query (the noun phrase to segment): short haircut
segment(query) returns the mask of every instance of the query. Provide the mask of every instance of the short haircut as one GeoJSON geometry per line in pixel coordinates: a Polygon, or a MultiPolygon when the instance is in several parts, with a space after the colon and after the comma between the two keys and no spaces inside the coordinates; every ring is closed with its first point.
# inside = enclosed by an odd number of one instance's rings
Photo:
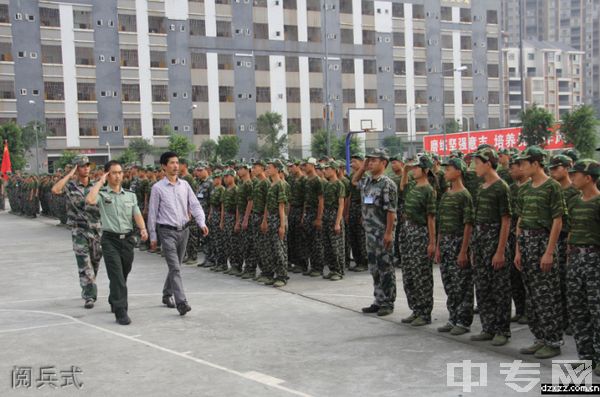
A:
{"type": "Polygon", "coordinates": [[[109,172],[112,166],[117,165],[122,166],[120,162],[116,160],[112,160],[105,163],[104,168],[104,172],[109,172]]]}
{"type": "Polygon", "coordinates": [[[178,157],[177,153],[170,151],[166,152],[164,152],[160,157],[160,164],[165,165],[167,165],[170,159],[174,157],[178,158],[178,157]]]}

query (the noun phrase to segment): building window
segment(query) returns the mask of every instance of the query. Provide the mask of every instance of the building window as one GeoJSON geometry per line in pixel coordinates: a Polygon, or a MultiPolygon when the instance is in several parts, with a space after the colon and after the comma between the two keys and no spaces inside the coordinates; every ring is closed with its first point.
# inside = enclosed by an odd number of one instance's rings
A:
{"type": "Polygon", "coordinates": [[[231,23],[227,21],[217,21],[216,24],[216,33],[217,37],[231,37],[231,23]]]}
{"type": "Polygon", "coordinates": [[[126,32],[136,32],[137,30],[137,26],[136,15],[122,14],[118,14],[119,31],[126,32]]]}
{"type": "Polygon", "coordinates": [[[364,67],[363,68],[364,74],[376,74],[376,61],[374,60],[370,60],[367,59],[363,60],[363,62],[364,67]]]}
{"type": "Polygon", "coordinates": [[[497,51],[498,49],[498,38],[496,37],[488,37],[487,40],[487,46],[488,50],[493,51],[497,51]]]}
{"type": "Polygon", "coordinates": [[[321,42],[321,29],[317,27],[308,27],[307,30],[307,36],[308,42],[317,42],[315,43],[321,42]]]}
{"type": "Polygon", "coordinates": [[[4,43],[0,42],[0,61],[13,61],[12,52],[12,48],[11,43],[4,43]]]}
{"type": "Polygon", "coordinates": [[[462,91],[462,96],[463,104],[473,104],[473,92],[471,91],[462,91]]]}
{"type": "Polygon", "coordinates": [[[309,72],[314,73],[321,73],[322,71],[322,60],[319,58],[309,58],[309,72]]]}
{"type": "Polygon", "coordinates": [[[60,45],[56,46],[52,45],[41,45],[42,55],[42,63],[55,64],[62,64],[62,53],[60,45]]]}
{"type": "Polygon", "coordinates": [[[299,70],[299,58],[294,56],[287,56],[285,59],[286,68],[286,72],[298,72],[299,70]]]}
{"type": "Polygon", "coordinates": [[[427,132],[428,130],[428,126],[427,119],[425,118],[416,118],[415,121],[415,131],[418,132],[427,132]]]}
{"type": "Polygon", "coordinates": [[[488,94],[488,103],[491,104],[499,104],[500,102],[500,96],[498,91],[489,91],[488,94]]]}
{"type": "Polygon", "coordinates": [[[74,20],[73,21],[75,29],[92,29],[92,13],[88,11],[84,11],[74,10],[73,15],[74,20]]]}
{"type": "Polygon", "coordinates": [[[207,119],[194,119],[193,122],[193,131],[194,135],[209,135],[209,120],[207,119]]]}
{"type": "Polygon", "coordinates": [[[267,103],[271,102],[270,92],[270,88],[268,87],[256,87],[256,102],[263,103],[267,103]]]}
{"type": "Polygon", "coordinates": [[[398,18],[404,18],[404,4],[402,3],[393,3],[392,6],[392,16],[398,18]]]}
{"type": "Polygon", "coordinates": [[[426,90],[415,90],[415,103],[418,104],[427,104],[427,94],[426,90]]]}
{"type": "Polygon", "coordinates": [[[452,35],[446,34],[442,34],[441,36],[441,40],[442,48],[445,49],[452,49],[453,47],[453,42],[452,35]]]}
{"type": "Polygon", "coordinates": [[[95,119],[85,119],[79,118],[79,136],[97,136],[97,120],[95,119]]]}
{"type": "Polygon", "coordinates": [[[137,50],[132,50],[120,49],[121,66],[128,67],[138,67],[138,54],[137,50]]]}
{"type": "Polygon", "coordinates": [[[354,59],[342,59],[341,66],[342,64],[342,73],[349,73],[351,74],[355,72],[355,66],[354,59]]]}
{"type": "Polygon", "coordinates": [[[54,8],[41,7],[39,8],[40,22],[40,26],[51,27],[60,27],[60,23],[59,10],[54,8]]]}
{"type": "Polygon", "coordinates": [[[425,17],[424,5],[413,4],[413,18],[416,19],[424,19],[425,17]]]}
{"type": "Polygon", "coordinates": [[[90,66],[95,64],[94,56],[93,52],[93,48],[83,47],[76,47],[75,50],[76,64],[79,65],[88,65],[90,66]]]}
{"type": "Polygon", "coordinates": [[[374,45],[376,40],[376,34],[374,30],[365,30],[363,29],[362,33],[363,39],[363,41],[362,39],[364,45],[374,45]]]}
{"type": "Polygon", "coordinates": [[[32,95],[35,96],[39,96],[39,90],[37,89],[32,89],[32,95]]]}
{"type": "Polygon", "coordinates": [[[427,72],[426,68],[426,64],[427,63],[418,61],[419,62],[414,62],[414,75],[417,76],[426,76],[427,72]]]}
{"type": "Polygon", "coordinates": [[[207,69],[206,53],[202,53],[192,52],[191,55],[191,68],[194,69],[207,69]]]}
{"type": "Polygon", "coordinates": [[[228,54],[218,54],[218,68],[221,70],[232,70],[233,68],[233,59],[232,55],[228,54]]]}
{"type": "Polygon", "coordinates": [[[235,135],[236,131],[235,119],[221,119],[220,122],[220,134],[223,135],[235,135]]]}
{"type": "Polygon", "coordinates": [[[377,90],[375,89],[366,89],[364,90],[365,98],[365,103],[368,104],[377,104],[377,90]]]}
{"type": "Polygon", "coordinates": [[[323,90],[320,88],[310,88],[309,92],[310,98],[310,102],[313,103],[323,103],[323,90]]]}
{"type": "Polygon", "coordinates": [[[405,118],[397,118],[396,121],[396,132],[406,132],[408,131],[407,124],[407,119],[405,118]]]}
{"type": "Polygon", "coordinates": [[[394,74],[397,75],[405,75],[406,73],[406,66],[405,61],[394,61],[394,74]]]}
{"type": "Polygon", "coordinates": [[[351,29],[340,29],[340,33],[341,41],[342,44],[354,44],[354,37],[353,30],[351,29]]]}
{"type": "Polygon", "coordinates": [[[496,10],[487,10],[487,23],[490,24],[498,24],[498,14],[496,10]]]}
{"type": "Polygon", "coordinates": [[[406,90],[395,90],[395,103],[398,104],[404,104],[407,102],[406,95],[406,90]]]}
{"type": "Polygon", "coordinates": [[[96,99],[95,88],[95,84],[91,83],[77,83],[78,99],[80,101],[95,101],[96,99]]]}
{"type": "Polygon", "coordinates": [[[405,39],[404,32],[393,32],[393,45],[399,47],[404,47],[405,45],[405,39]]]}
{"type": "Polygon", "coordinates": [[[498,64],[488,64],[487,70],[488,76],[488,77],[497,78],[499,77],[499,69],[498,64]]]}
{"type": "Polygon", "coordinates": [[[233,87],[229,86],[219,86],[219,102],[225,103],[226,102],[234,102],[234,92],[233,87]]]}
{"type": "Polygon", "coordinates": [[[153,68],[165,68],[167,67],[166,60],[166,52],[164,51],[150,51],[150,66],[153,68]]]}
{"type": "Polygon", "coordinates": [[[128,102],[136,102],[140,101],[140,97],[139,84],[122,84],[122,93],[123,101],[128,102]]]}
{"type": "Polygon", "coordinates": [[[208,90],[207,86],[201,86],[196,85],[192,86],[192,101],[195,102],[208,102],[208,90]]]}
{"type": "Polygon", "coordinates": [[[254,23],[253,26],[254,34],[254,38],[257,39],[268,39],[268,24],[256,23],[254,23]]]}
{"type": "Polygon", "coordinates": [[[64,86],[63,82],[44,82],[44,86],[45,98],[47,100],[64,100],[64,86]]]}
{"type": "Polygon", "coordinates": [[[472,41],[471,36],[461,36],[461,50],[471,50],[472,48],[472,41]]]}
{"type": "Polygon", "coordinates": [[[307,0],[307,10],[310,11],[320,11],[321,9],[321,4],[320,0],[307,0]]]}
{"type": "Polygon", "coordinates": [[[324,122],[322,118],[315,118],[311,119],[311,134],[313,134],[319,130],[323,129],[324,122]]]}
{"type": "Polygon", "coordinates": [[[471,9],[469,8],[460,8],[460,22],[464,22],[467,23],[471,22],[471,9]]]}
{"type": "Polygon", "coordinates": [[[204,36],[206,35],[205,24],[205,20],[191,19],[189,20],[190,26],[190,35],[193,36],[204,36]]]}
{"type": "Polygon", "coordinates": [[[156,136],[165,136],[169,134],[170,130],[170,120],[168,119],[153,119],[153,135],[156,136]]]}
{"type": "Polygon", "coordinates": [[[416,47],[425,47],[425,34],[423,33],[413,33],[413,46],[416,47]]]}
{"type": "Polygon", "coordinates": [[[166,33],[165,24],[165,19],[164,17],[154,16],[149,16],[148,19],[148,27],[149,33],[160,34],[164,34],[166,33]]]}
{"type": "Polygon", "coordinates": [[[442,6],[441,9],[441,20],[444,21],[452,21],[452,7],[442,6]]]}
{"type": "Polygon", "coordinates": [[[14,82],[12,81],[0,81],[0,99],[15,99],[14,82]]]}
{"type": "Polygon", "coordinates": [[[454,92],[452,91],[444,91],[444,103],[447,104],[454,104],[454,92]]]}
{"type": "Polygon", "coordinates": [[[343,89],[343,103],[351,104],[355,103],[356,98],[355,89],[351,88],[352,89],[343,89]]]}
{"type": "Polygon", "coordinates": [[[152,85],[152,101],[155,102],[167,102],[169,101],[168,96],[168,86],[166,85],[152,85]]]}
{"type": "Polygon", "coordinates": [[[262,56],[258,55],[254,57],[255,61],[255,70],[258,71],[269,71],[270,67],[269,56],[262,56]]]}
{"type": "Polygon", "coordinates": [[[141,136],[141,120],[139,119],[126,119],[128,118],[124,119],[124,136],[141,136]]]}
{"type": "Polygon", "coordinates": [[[293,25],[285,25],[284,28],[284,39],[287,41],[298,41],[298,30],[297,26],[293,25]]]}
{"type": "Polygon", "coordinates": [[[61,137],[66,136],[66,122],[65,118],[46,118],[45,122],[46,124],[46,129],[48,136],[61,137]]]}
{"type": "Polygon", "coordinates": [[[286,89],[286,94],[287,102],[290,103],[299,103],[300,101],[300,89],[296,87],[289,87],[287,88],[286,89]]]}

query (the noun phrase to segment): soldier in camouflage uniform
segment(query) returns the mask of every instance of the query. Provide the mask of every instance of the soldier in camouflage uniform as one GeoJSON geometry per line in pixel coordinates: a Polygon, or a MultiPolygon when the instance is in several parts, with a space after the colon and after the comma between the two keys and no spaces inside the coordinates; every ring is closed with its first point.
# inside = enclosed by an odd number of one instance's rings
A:
{"type": "Polygon", "coordinates": [[[253,165],[252,171],[253,181],[252,194],[251,199],[248,203],[251,213],[250,218],[248,221],[247,231],[251,237],[251,242],[244,272],[242,279],[256,278],[256,270],[259,266],[262,272],[264,266],[261,262],[260,250],[263,245],[263,237],[260,232],[260,228],[264,215],[267,195],[270,183],[265,174],[266,164],[261,160],[256,160],[253,165]]]}
{"type": "Polygon", "coordinates": [[[557,244],[557,253],[560,281],[561,298],[562,316],[561,327],[567,335],[572,335],[572,331],[568,324],[567,293],[566,283],[567,263],[567,243],[570,226],[570,221],[568,211],[572,200],[577,198],[581,192],[573,186],[568,172],[574,162],[570,157],[563,155],[556,155],[550,161],[549,168],[551,177],[562,186],[567,212],[563,218],[563,226],[557,244]]]}
{"type": "Polygon", "coordinates": [[[576,162],[571,170],[573,184],[582,194],[571,200],[569,204],[570,233],[568,241],[569,247],[567,270],[567,297],[569,321],[573,329],[579,360],[592,360],[595,375],[600,376],[600,191],[597,186],[597,182],[600,178],[600,164],[596,161],[585,159],[576,162]]]}
{"type": "Polygon", "coordinates": [[[301,273],[306,272],[308,268],[307,257],[307,251],[305,247],[306,237],[304,228],[302,224],[302,220],[304,208],[306,178],[300,167],[300,162],[296,161],[289,167],[290,173],[289,182],[291,189],[289,200],[290,209],[288,219],[288,260],[291,267],[288,269],[293,273],[301,273]]]}
{"type": "Polygon", "coordinates": [[[534,354],[536,358],[551,358],[561,354],[562,334],[562,312],[560,300],[560,279],[555,251],[559,235],[562,228],[562,219],[566,212],[563,194],[560,184],[545,174],[544,169],[547,153],[537,146],[530,146],[518,157],[522,173],[531,179],[520,191],[516,211],[520,217],[517,226],[517,243],[515,257],[515,264],[522,273],[527,301],[528,325],[535,338],[533,345],[519,350],[523,354],[534,354]]]}
{"type": "Polygon", "coordinates": [[[362,309],[363,313],[375,313],[379,316],[389,315],[393,312],[396,295],[396,281],[394,263],[394,243],[396,216],[397,194],[397,188],[394,182],[388,177],[384,173],[389,161],[388,155],[384,149],[375,149],[368,157],[367,161],[353,175],[352,184],[358,187],[362,195],[362,217],[367,239],[368,267],[373,279],[374,289],[374,301],[372,305],[362,309]],[[368,169],[371,176],[363,176],[368,169]]]}
{"type": "Polygon", "coordinates": [[[345,273],[345,269],[350,269],[351,255],[350,241],[348,235],[349,226],[347,220],[348,203],[350,194],[350,189],[351,181],[348,175],[346,175],[346,161],[342,160],[338,160],[337,163],[339,167],[338,168],[336,174],[337,178],[343,183],[344,187],[344,203],[342,225],[344,237],[344,250],[345,256],[344,261],[344,265],[342,268],[342,277],[345,273]]]}
{"type": "MultiPolygon", "coordinates": [[[[348,231],[350,246],[355,264],[355,267],[348,270],[361,272],[368,270],[368,261],[366,247],[366,242],[365,229],[362,220],[362,201],[361,192],[357,185],[351,183],[350,188],[348,202],[348,218],[347,222],[349,226],[348,231]]],[[[352,155],[351,162],[351,167],[353,171],[350,175],[351,180],[356,172],[363,167],[364,158],[361,154],[352,155]]]]}
{"type": "Polygon", "coordinates": [[[473,288],[472,269],[469,262],[468,248],[472,231],[474,218],[472,198],[462,183],[462,179],[467,170],[466,164],[461,158],[451,158],[446,164],[445,180],[453,187],[445,193],[440,201],[439,212],[439,223],[440,227],[438,236],[435,261],[440,264],[440,269],[444,289],[447,295],[446,305],[449,313],[449,319],[446,325],[438,328],[438,332],[449,332],[453,335],[461,335],[469,331],[473,318],[473,288]]]}
{"type": "Polygon", "coordinates": [[[260,233],[262,237],[259,241],[262,243],[260,251],[261,261],[261,274],[257,281],[266,285],[272,285],[277,288],[284,287],[287,283],[287,247],[285,235],[286,233],[286,220],[285,209],[288,202],[288,198],[284,181],[279,177],[279,173],[284,167],[283,163],[277,160],[273,160],[268,163],[266,172],[271,181],[266,194],[264,211],[260,227],[260,233]]]}
{"type": "Polygon", "coordinates": [[[67,202],[68,223],[72,231],[73,248],[75,253],[82,292],[81,296],[85,301],[84,307],[89,309],[93,308],[97,295],[96,279],[102,254],[100,239],[100,213],[98,207],[86,205],[85,198],[93,186],[93,182],[89,179],[90,165],[89,159],[85,156],[77,156],[73,161],[74,168],[69,173],[53,186],[52,193],[56,195],[65,194],[67,202]],[[70,180],[76,173],[77,177],[73,180],[70,180]]]}
{"type": "Polygon", "coordinates": [[[502,149],[498,151],[499,160],[499,164],[497,170],[498,175],[502,179],[510,186],[512,183],[512,179],[510,173],[510,163],[511,157],[510,153],[508,149],[502,149]]]}
{"type": "MultiPolygon", "coordinates": [[[[233,169],[229,168],[222,173],[225,186],[225,190],[223,192],[220,228],[222,235],[222,243],[219,247],[224,259],[224,266],[220,270],[227,274],[231,274],[227,264],[229,259],[232,262],[235,251],[234,230],[235,225],[238,220],[237,201],[237,187],[235,183],[236,172],[233,169]]],[[[231,270],[239,271],[239,269],[232,267],[231,270]]]]}
{"type": "MultiPolygon", "coordinates": [[[[208,213],[210,205],[209,204],[210,197],[213,185],[212,180],[209,174],[210,170],[206,162],[200,162],[196,164],[195,172],[197,189],[195,192],[198,199],[205,213],[208,213]]],[[[200,233],[196,235],[189,235],[193,242],[191,246],[192,250],[195,249],[195,252],[190,250],[190,255],[197,254],[201,250],[206,251],[206,247],[211,236],[209,235],[205,237],[200,233]]],[[[198,264],[199,268],[206,264],[206,258],[203,262],[198,264]]]]}
{"type": "Polygon", "coordinates": [[[475,213],[474,228],[471,245],[473,256],[473,271],[477,302],[479,306],[480,318],[482,326],[482,333],[470,337],[474,341],[486,341],[491,340],[492,345],[501,346],[506,344],[510,335],[511,298],[510,293],[510,264],[506,262],[508,236],[510,231],[511,210],[509,186],[497,175],[498,156],[494,149],[484,148],[475,153],[473,162],[477,178],[482,178],[484,182],[477,190],[478,194],[475,204],[475,213]]]}
{"type": "Polygon", "coordinates": [[[240,164],[238,167],[238,177],[240,181],[238,185],[236,198],[238,215],[234,229],[233,239],[234,251],[231,260],[232,270],[230,274],[239,277],[243,276],[243,265],[250,252],[251,244],[251,235],[248,229],[248,223],[252,212],[249,203],[251,201],[253,184],[250,175],[250,166],[247,164],[240,164]]]}
{"type": "Polygon", "coordinates": [[[6,182],[3,175],[0,174],[0,211],[4,211],[5,209],[6,189],[6,182]]]}
{"type": "Polygon", "coordinates": [[[333,281],[337,281],[342,279],[344,273],[345,259],[343,216],[344,207],[345,187],[342,181],[337,178],[337,170],[339,167],[336,161],[331,161],[324,166],[324,173],[327,180],[324,184],[324,195],[323,232],[325,251],[325,259],[330,271],[324,278],[333,281]]]}
{"type": "Polygon", "coordinates": [[[314,277],[321,276],[325,264],[324,259],[325,253],[323,243],[322,221],[324,208],[323,185],[323,180],[318,176],[316,159],[311,158],[307,160],[305,167],[307,175],[305,190],[304,210],[303,223],[305,230],[305,234],[307,238],[306,245],[309,251],[310,263],[310,271],[306,271],[302,274],[314,277]]]}
{"type": "Polygon", "coordinates": [[[404,163],[400,154],[397,155],[390,157],[391,164],[391,168],[394,174],[391,177],[392,181],[396,184],[398,192],[398,196],[397,217],[396,215],[397,221],[394,246],[395,258],[395,268],[401,268],[401,246],[400,242],[404,240],[404,229],[403,208],[404,210],[403,192],[400,187],[404,170],[404,163]]]}
{"type": "Polygon", "coordinates": [[[405,239],[401,241],[402,247],[402,275],[403,285],[411,315],[401,321],[405,323],[409,323],[413,326],[421,326],[431,323],[431,312],[433,308],[433,279],[432,260],[435,254],[436,228],[436,192],[429,182],[428,176],[433,166],[433,160],[427,155],[422,155],[420,158],[406,164],[400,187],[404,194],[404,220],[405,239]],[[408,178],[408,171],[412,171],[415,183],[409,185],[408,178]]]}
{"type": "Polygon", "coordinates": [[[213,191],[210,198],[210,205],[209,214],[207,222],[207,226],[211,232],[211,236],[208,242],[208,251],[206,255],[207,259],[207,267],[211,267],[214,271],[226,270],[226,264],[222,263],[226,260],[225,254],[223,251],[223,235],[221,227],[222,213],[223,193],[225,189],[222,184],[222,176],[221,172],[215,172],[213,175],[213,191]]]}

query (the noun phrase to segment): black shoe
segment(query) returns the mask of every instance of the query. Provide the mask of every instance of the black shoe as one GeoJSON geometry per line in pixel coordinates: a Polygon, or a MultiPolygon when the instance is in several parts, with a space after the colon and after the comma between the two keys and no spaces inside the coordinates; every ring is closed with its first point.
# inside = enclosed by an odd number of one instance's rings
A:
{"type": "Polygon", "coordinates": [[[192,308],[185,302],[183,302],[177,305],[177,309],[180,315],[183,316],[188,312],[192,310],[192,308]]]}
{"type": "Polygon", "coordinates": [[[372,306],[362,308],[362,312],[365,313],[376,313],[379,311],[380,307],[376,305],[370,305],[372,306]]]}
{"type": "Polygon", "coordinates": [[[122,308],[118,308],[120,309],[116,309],[116,311],[115,315],[117,323],[121,325],[128,325],[132,322],[128,315],[126,310],[122,308]]]}
{"type": "Polygon", "coordinates": [[[88,299],[85,301],[84,308],[88,309],[92,309],[94,306],[94,300],[92,299],[88,299]]]}
{"type": "Polygon", "coordinates": [[[162,301],[162,303],[166,305],[169,308],[174,308],[176,307],[172,296],[163,296],[162,301]]]}

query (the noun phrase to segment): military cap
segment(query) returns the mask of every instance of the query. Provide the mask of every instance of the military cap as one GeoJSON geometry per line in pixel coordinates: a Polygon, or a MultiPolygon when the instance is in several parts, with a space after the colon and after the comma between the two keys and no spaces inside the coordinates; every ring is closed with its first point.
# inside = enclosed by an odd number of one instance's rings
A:
{"type": "Polygon", "coordinates": [[[231,176],[235,177],[236,175],[235,171],[231,169],[226,169],[228,170],[225,170],[221,173],[223,177],[226,176],[231,176]]]}
{"type": "Polygon", "coordinates": [[[497,163],[498,159],[498,155],[496,151],[491,147],[488,146],[483,148],[472,154],[473,156],[481,159],[487,162],[490,162],[497,163]]]}
{"type": "Polygon", "coordinates": [[[454,150],[452,151],[451,151],[450,155],[451,159],[453,157],[462,159],[464,156],[463,152],[459,150],[454,150]]]}
{"type": "Polygon", "coordinates": [[[305,164],[317,165],[318,162],[317,161],[314,157],[312,157],[308,158],[305,162],[305,164]]]}
{"type": "Polygon", "coordinates": [[[571,173],[580,172],[592,176],[596,177],[600,177],[600,163],[592,159],[584,159],[577,161],[569,171],[571,173]]]}
{"type": "Polygon", "coordinates": [[[251,169],[251,165],[247,163],[238,163],[236,167],[236,169],[246,168],[247,169],[251,169]]]}
{"type": "Polygon", "coordinates": [[[397,154],[390,156],[390,161],[403,161],[403,155],[401,153],[397,153],[397,154]]]}
{"type": "Polygon", "coordinates": [[[561,166],[569,168],[573,165],[573,160],[568,156],[561,154],[557,155],[556,155],[551,158],[550,163],[548,167],[551,169],[556,167],[561,166]]]}
{"type": "Polygon", "coordinates": [[[319,158],[319,162],[328,162],[332,159],[328,156],[324,155],[319,158]]]}
{"type": "Polygon", "coordinates": [[[267,166],[266,165],[265,161],[259,159],[255,159],[257,160],[254,160],[253,165],[259,165],[263,167],[263,168],[267,166]]]}
{"type": "Polygon", "coordinates": [[[365,158],[363,154],[361,153],[356,153],[350,156],[351,159],[355,159],[364,160],[365,158]]]}
{"type": "Polygon", "coordinates": [[[452,157],[442,163],[442,165],[449,166],[451,166],[455,168],[460,171],[461,171],[462,174],[465,174],[467,170],[467,166],[465,162],[460,158],[456,157],[452,157]]]}
{"type": "Polygon", "coordinates": [[[537,145],[533,145],[524,150],[517,158],[519,161],[524,160],[533,160],[538,161],[541,163],[545,162],[547,156],[547,152],[537,145]]]}
{"type": "Polygon", "coordinates": [[[498,155],[505,155],[509,156],[510,154],[510,153],[509,149],[504,148],[499,150],[498,151],[498,155]]]}
{"type": "Polygon", "coordinates": [[[276,168],[281,171],[284,167],[284,165],[282,161],[278,159],[272,159],[268,161],[267,164],[271,164],[275,166],[275,168],[276,168]]]}
{"type": "Polygon", "coordinates": [[[576,149],[570,148],[561,152],[561,154],[566,156],[570,157],[573,161],[574,162],[578,161],[580,157],[580,153],[576,149]]]}
{"type": "Polygon", "coordinates": [[[338,168],[345,167],[346,167],[346,161],[344,160],[337,160],[338,166],[338,168]]]}
{"type": "Polygon", "coordinates": [[[226,162],[225,163],[226,166],[235,167],[237,163],[236,160],[230,160],[226,162]]]}
{"type": "Polygon", "coordinates": [[[434,161],[440,161],[440,157],[437,154],[433,153],[430,156],[430,158],[434,161]]]}
{"type": "Polygon", "coordinates": [[[370,158],[378,158],[382,159],[389,160],[389,156],[387,152],[384,148],[377,148],[375,149],[374,149],[365,157],[370,158]]]}
{"type": "Polygon", "coordinates": [[[424,169],[426,168],[429,169],[433,167],[433,161],[429,155],[425,154],[424,154],[406,164],[409,166],[415,166],[424,169]]]}
{"type": "Polygon", "coordinates": [[[71,163],[72,165],[83,166],[90,164],[90,161],[88,157],[84,155],[76,155],[78,156],[74,157],[71,163]]]}
{"type": "Polygon", "coordinates": [[[322,164],[322,167],[323,169],[328,168],[336,169],[339,168],[339,165],[337,161],[333,160],[322,164]]]}
{"type": "Polygon", "coordinates": [[[481,144],[477,147],[477,151],[479,151],[483,149],[490,148],[495,150],[494,146],[490,145],[491,144],[483,143],[485,144],[481,144]]]}
{"type": "Polygon", "coordinates": [[[221,178],[223,176],[223,172],[221,171],[216,171],[212,173],[212,177],[215,178],[221,178]]]}

